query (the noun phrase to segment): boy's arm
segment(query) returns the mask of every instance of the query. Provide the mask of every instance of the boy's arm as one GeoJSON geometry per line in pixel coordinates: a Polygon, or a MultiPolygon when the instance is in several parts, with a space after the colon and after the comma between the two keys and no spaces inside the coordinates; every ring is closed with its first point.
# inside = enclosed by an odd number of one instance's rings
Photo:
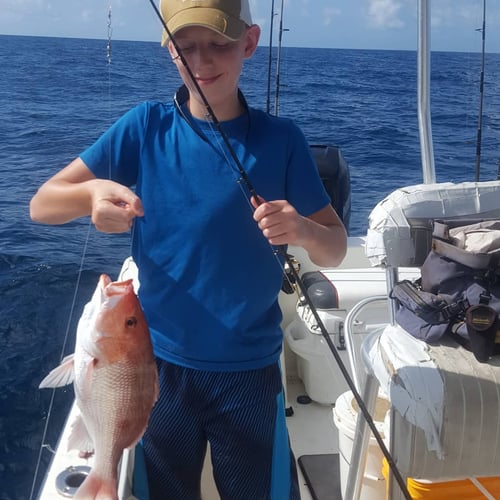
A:
{"type": "Polygon", "coordinates": [[[345,257],[347,246],[347,235],[344,225],[333,208],[329,205],[308,217],[301,216],[287,200],[278,200],[267,202],[261,200],[257,201],[252,197],[252,203],[255,209],[254,217],[263,233],[272,245],[291,245],[303,247],[307,251],[312,262],[319,266],[326,267],[334,267],[339,265],[345,257]]]}
{"type": "Polygon", "coordinates": [[[332,206],[328,206],[306,218],[304,222],[309,225],[310,234],[301,245],[308,253],[309,256],[316,265],[324,267],[335,267],[341,264],[346,254],[347,248],[347,232],[342,222],[332,206]]]}
{"type": "Polygon", "coordinates": [[[66,167],[42,185],[30,202],[30,215],[33,221],[51,224],[61,224],[82,216],[91,215],[92,221],[98,230],[110,233],[126,232],[130,227],[135,216],[143,216],[142,202],[129,188],[110,180],[97,179],[91,171],[79,157],[66,167]]]}

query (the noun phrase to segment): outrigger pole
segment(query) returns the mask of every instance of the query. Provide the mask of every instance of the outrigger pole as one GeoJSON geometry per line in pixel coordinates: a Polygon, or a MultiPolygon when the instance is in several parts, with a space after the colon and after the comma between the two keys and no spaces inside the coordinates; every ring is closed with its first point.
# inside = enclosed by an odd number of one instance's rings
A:
{"type": "Polygon", "coordinates": [[[270,111],[270,97],[271,75],[272,57],[273,45],[272,47],[273,40],[273,36],[274,14],[275,16],[274,7],[274,0],[272,0],[271,5],[270,35],[269,40],[268,68],[267,92],[266,111],[268,114],[270,111]]]}
{"type": "MultiPolygon", "coordinates": [[[[285,246],[274,247],[276,254],[281,256],[288,267],[298,288],[299,289],[317,324],[325,341],[334,357],[339,368],[357,403],[359,408],[379,447],[386,460],[394,478],[398,484],[405,499],[412,500],[406,484],[389,451],[350,375],[313,303],[303,282],[291,258],[287,253],[285,246]]],[[[220,135],[241,177],[237,182],[243,182],[252,197],[259,202],[260,198],[250,180],[218,119],[198,83],[181,50],[156,5],[154,0],[148,0],[152,6],[188,75],[204,105],[208,116],[220,135]]]]}
{"type": "Polygon", "coordinates": [[[282,35],[284,31],[288,31],[288,29],[283,29],[283,18],[284,0],[281,0],[280,26],[279,29],[279,39],[278,43],[277,60],[276,80],[275,89],[275,102],[274,113],[277,117],[279,113],[279,103],[280,81],[280,75],[281,57],[282,39],[282,35]]]}
{"type": "Polygon", "coordinates": [[[482,32],[482,59],[481,64],[480,87],[480,94],[479,109],[478,124],[476,146],[475,175],[475,181],[479,183],[480,177],[480,165],[481,153],[482,131],[483,105],[484,90],[485,48],[486,19],[486,0],[483,0],[483,15],[482,28],[475,30],[482,32]]]}

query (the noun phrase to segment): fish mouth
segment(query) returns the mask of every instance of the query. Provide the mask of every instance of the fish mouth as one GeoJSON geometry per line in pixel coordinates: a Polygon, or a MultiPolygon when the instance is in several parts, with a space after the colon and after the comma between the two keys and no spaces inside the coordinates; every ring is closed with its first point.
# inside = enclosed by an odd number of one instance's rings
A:
{"type": "Polygon", "coordinates": [[[101,290],[104,290],[112,281],[110,277],[106,274],[101,274],[99,281],[99,286],[101,290]]]}
{"type": "Polygon", "coordinates": [[[99,287],[101,294],[101,299],[104,300],[108,297],[119,295],[125,295],[130,293],[134,291],[133,286],[133,279],[129,279],[119,282],[113,282],[109,276],[105,274],[101,274],[99,281],[99,287]]]}
{"type": "Polygon", "coordinates": [[[106,274],[101,274],[99,278],[98,285],[96,288],[91,302],[94,304],[94,307],[99,307],[106,299],[106,295],[105,291],[107,286],[111,283],[111,278],[106,274]]]}

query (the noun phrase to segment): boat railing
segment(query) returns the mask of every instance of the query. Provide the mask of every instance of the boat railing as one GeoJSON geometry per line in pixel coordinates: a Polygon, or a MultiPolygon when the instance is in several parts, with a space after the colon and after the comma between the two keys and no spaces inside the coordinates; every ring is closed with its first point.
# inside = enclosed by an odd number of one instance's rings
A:
{"type": "Polygon", "coordinates": [[[360,392],[362,388],[364,368],[360,359],[360,352],[354,342],[354,328],[355,322],[361,311],[368,306],[376,302],[387,302],[388,299],[386,295],[378,295],[376,296],[368,297],[362,300],[349,310],[345,320],[344,329],[346,349],[348,356],[354,383],[357,390],[360,392]]]}

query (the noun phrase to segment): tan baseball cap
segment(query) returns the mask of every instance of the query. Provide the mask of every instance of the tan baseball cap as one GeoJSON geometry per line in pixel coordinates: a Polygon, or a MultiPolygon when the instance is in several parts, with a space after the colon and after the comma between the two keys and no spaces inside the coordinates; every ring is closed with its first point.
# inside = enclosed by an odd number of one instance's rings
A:
{"type": "MultiPolygon", "coordinates": [[[[172,34],[185,27],[192,26],[201,26],[209,28],[217,32],[231,40],[238,40],[243,33],[246,25],[253,25],[249,7],[248,0],[160,0],[160,8],[162,16],[172,34]]],[[[168,35],[164,29],[161,43],[164,47],[168,41],[168,35]]]]}

